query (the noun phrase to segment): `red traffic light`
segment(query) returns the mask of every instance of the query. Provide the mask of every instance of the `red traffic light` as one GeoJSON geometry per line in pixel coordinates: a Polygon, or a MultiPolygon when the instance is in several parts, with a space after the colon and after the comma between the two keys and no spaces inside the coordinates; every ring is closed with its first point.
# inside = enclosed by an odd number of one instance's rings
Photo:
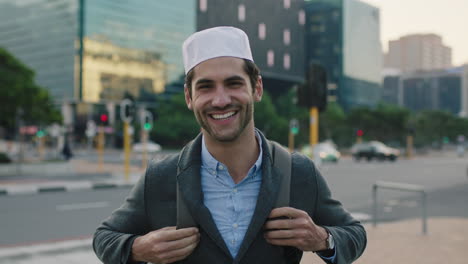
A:
{"type": "Polygon", "coordinates": [[[100,117],[100,121],[103,122],[107,122],[108,120],[108,115],[106,114],[101,114],[100,117]]]}
{"type": "Polygon", "coordinates": [[[359,129],[358,131],[357,129],[357,136],[362,137],[364,133],[363,130],[359,129]]]}

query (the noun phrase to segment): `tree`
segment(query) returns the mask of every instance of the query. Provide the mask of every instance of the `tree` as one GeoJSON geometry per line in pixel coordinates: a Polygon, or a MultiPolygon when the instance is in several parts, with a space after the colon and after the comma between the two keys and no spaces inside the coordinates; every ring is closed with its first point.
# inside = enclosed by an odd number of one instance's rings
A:
{"type": "Polygon", "coordinates": [[[47,90],[34,83],[34,72],[26,66],[4,49],[0,47],[0,126],[4,127],[7,131],[13,132],[16,125],[16,117],[22,111],[22,118],[26,123],[33,124],[47,124],[53,122],[61,122],[61,116],[58,110],[54,108],[52,99],[47,90]]]}

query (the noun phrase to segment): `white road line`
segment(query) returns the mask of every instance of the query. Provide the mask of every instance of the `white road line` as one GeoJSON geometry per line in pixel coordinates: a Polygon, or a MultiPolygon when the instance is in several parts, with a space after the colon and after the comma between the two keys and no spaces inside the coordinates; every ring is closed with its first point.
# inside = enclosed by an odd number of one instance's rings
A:
{"type": "Polygon", "coordinates": [[[82,203],[69,204],[57,205],[56,208],[57,211],[63,211],[78,210],[87,209],[108,207],[110,202],[100,201],[100,202],[82,203]]]}

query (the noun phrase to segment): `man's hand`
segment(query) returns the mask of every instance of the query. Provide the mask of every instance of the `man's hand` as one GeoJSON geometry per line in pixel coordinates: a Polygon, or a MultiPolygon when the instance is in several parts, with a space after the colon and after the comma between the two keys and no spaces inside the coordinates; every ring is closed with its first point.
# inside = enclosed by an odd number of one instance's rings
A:
{"type": "Polygon", "coordinates": [[[198,229],[193,227],[176,230],[176,227],[166,227],[161,229],[153,231],[143,236],[136,238],[132,246],[132,260],[136,262],[140,261],[161,264],[172,263],[183,259],[190,255],[197,245],[199,241],[200,237],[198,229]]]}
{"type": "Polygon", "coordinates": [[[267,242],[274,245],[283,246],[292,246],[304,251],[318,251],[326,249],[326,241],[328,234],[324,228],[316,225],[307,213],[301,210],[289,207],[283,207],[281,208],[276,208],[272,210],[269,216],[269,220],[265,223],[264,227],[266,231],[264,235],[267,242]]]}

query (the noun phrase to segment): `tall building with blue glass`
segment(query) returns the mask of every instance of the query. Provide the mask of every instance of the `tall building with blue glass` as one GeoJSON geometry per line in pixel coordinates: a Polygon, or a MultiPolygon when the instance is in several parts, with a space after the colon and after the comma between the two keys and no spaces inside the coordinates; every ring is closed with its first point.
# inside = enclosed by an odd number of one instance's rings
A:
{"type": "Polygon", "coordinates": [[[126,1],[122,0],[20,0],[14,1],[0,0],[0,45],[12,53],[36,72],[36,82],[48,89],[57,102],[67,101],[91,103],[120,101],[126,93],[141,101],[145,101],[147,96],[162,92],[165,86],[181,78],[184,74],[181,47],[183,40],[196,30],[196,0],[163,1],[145,0],[126,1]]]}
{"type": "Polygon", "coordinates": [[[382,80],[381,76],[382,62],[382,54],[380,40],[380,24],[379,9],[367,3],[357,0],[305,0],[306,23],[305,38],[306,68],[313,64],[318,64],[324,67],[327,73],[329,101],[337,101],[345,110],[357,106],[373,106],[380,100],[382,91],[382,80]]]}

